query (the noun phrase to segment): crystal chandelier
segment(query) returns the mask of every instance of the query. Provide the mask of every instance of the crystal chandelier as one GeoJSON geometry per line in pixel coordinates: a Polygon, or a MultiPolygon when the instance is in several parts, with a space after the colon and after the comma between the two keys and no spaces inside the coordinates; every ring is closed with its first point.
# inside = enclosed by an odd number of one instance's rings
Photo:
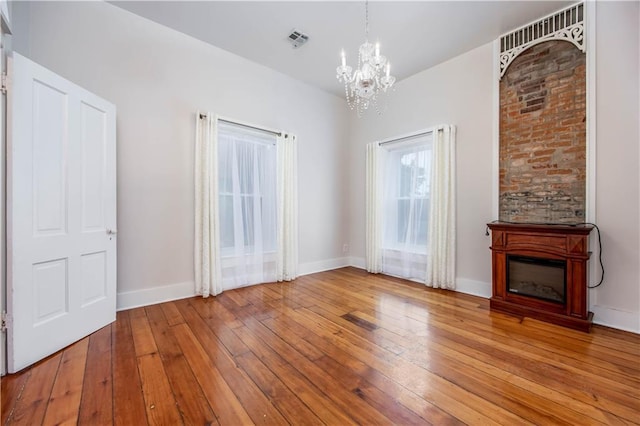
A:
{"type": "Polygon", "coordinates": [[[368,0],[365,3],[365,42],[359,47],[358,68],[353,72],[352,68],[346,64],[346,56],[343,49],[341,53],[341,65],[336,68],[337,79],[345,85],[345,92],[348,105],[352,110],[356,109],[359,116],[373,104],[380,115],[380,110],[377,101],[380,94],[392,87],[396,79],[390,75],[390,65],[386,58],[380,54],[380,47],[378,42],[375,46],[368,42],[369,30],[368,0]]]}

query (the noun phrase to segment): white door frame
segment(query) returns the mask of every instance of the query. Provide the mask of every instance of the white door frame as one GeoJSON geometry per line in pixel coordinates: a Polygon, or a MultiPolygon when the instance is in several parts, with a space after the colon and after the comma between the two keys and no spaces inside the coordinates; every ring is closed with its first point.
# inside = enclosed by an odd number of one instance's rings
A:
{"type": "MultiPolygon", "coordinates": [[[[6,245],[6,209],[7,205],[6,200],[6,163],[7,131],[6,127],[7,121],[7,110],[6,93],[2,93],[0,100],[0,150],[1,154],[0,167],[0,312],[6,312],[6,245]]],[[[7,0],[0,0],[0,73],[7,72],[7,52],[5,48],[5,35],[11,34],[8,10],[8,4],[7,0]]],[[[0,331],[0,377],[7,373],[6,331],[0,331]]]]}

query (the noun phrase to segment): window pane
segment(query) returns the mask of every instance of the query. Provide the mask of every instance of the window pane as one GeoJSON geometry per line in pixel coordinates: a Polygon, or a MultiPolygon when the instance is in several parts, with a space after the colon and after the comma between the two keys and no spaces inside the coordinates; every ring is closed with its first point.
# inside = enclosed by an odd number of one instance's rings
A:
{"type": "Polygon", "coordinates": [[[252,254],[275,251],[277,230],[276,209],[276,157],[275,136],[233,125],[219,124],[218,139],[218,165],[221,248],[234,249],[226,253],[238,255],[239,253],[252,254]]]}
{"type": "Polygon", "coordinates": [[[232,168],[231,168],[233,152],[233,143],[227,138],[219,138],[218,159],[219,165],[218,169],[219,183],[219,193],[229,193],[233,192],[232,179],[232,168]]]}
{"type": "Polygon", "coordinates": [[[238,175],[240,186],[240,194],[253,194],[254,188],[254,181],[256,170],[254,162],[255,160],[255,145],[247,142],[235,141],[236,153],[236,158],[238,170],[238,175]]]}
{"type": "Polygon", "coordinates": [[[263,246],[266,251],[275,251],[277,243],[276,228],[277,230],[275,203],[275,193],[272,197],[261,197],[260,202],[262,214],[262,220],[263,228],[262,232],[263,236],[263,246]]]}
{"type": "Polygon", "coordinates": [[[397,231],[396,242],[400,243],[404,242],[407,233],[408,225],[409,209],[409,205],[410,201],[407,199],[399,199],[398,202],[397,225],[397,231]]]}
{"type": "Polygon", "coordinates": [[[243,243],[245,247],[250,247],[254,246],[255,238],[255,228],[256,226],[254,218],[254,197],[250,196],[244,196],[240,199],[242,200],[241,206],[242,210],[243,231],[244,239],[243,243]]]}
{"type": "Polygon", "coordinates": [[[431,155],[430,151],[425,148],[414,148],[413,152],[403,153],[400,157],[397,164],[394,166],[398,168],[398,197],[424,197],[428,195],[430,180],[430,165],[431,155]]]}
{"type": "Polygon", "coordinates": [[[428,228],[429,200],[425,199],[417,200],[418,210],[417,208],[418,213],[415,217],[415,244],[427,247],[426,246],[427,242],[428,228]]]}
{"type": "Polygon", "coordinates": [[[413,140],[406,144],[399,144],[391,147],[386,156],[385,174],[384,207],[385,227],[383,244],[386,248],[415,253],[424,253],[426,249],[428,228],[431,162],[431,136],[426,136],[417,141],[413,140]]]}
{"type": "Polygon", "coordinates": [[[220,248],[232,248],[234,245],[234,226],[233,203],[233,199],[232,195],[220,195],[219,200],[220,230],[220,248]]]}
{"type": "Polygon", "coordinates": [[[409,197],[411,193],[412,189],[412,185],[413,165],[415,161],[415,153],[409,153],[401,156],[399,164],[397,165],[399,168],[399,197],[409,197]]]}
{"type": "Polygon", "coordinates": [[[430,151],[423,150],[416,153],[417,158],[416,161],[416,178],[414,190],[416,197],[425,197],[429,194],[430,176],[430,163],[431,158],[430,151]]]}
{"type": "Polygon", "coordinates": [[[398,199],[397,202],[398,214],[397,212],[396,242],[400,244],[421,245],[426,246],[427,241],[428,225],[429,199],[398,199]]]}

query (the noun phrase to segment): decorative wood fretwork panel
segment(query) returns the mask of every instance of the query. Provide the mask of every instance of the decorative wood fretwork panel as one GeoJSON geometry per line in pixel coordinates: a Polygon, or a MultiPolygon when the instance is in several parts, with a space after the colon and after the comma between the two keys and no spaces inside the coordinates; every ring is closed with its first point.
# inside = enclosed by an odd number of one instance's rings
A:
{"type": "Polygon", "coordinates": [[[571,43],[582,52],[586,52],[586,47],[584,31],[584,4],[580,3],[562,10],[504,35],[500,39],[500,79],[504,76],[505,72],[518,55],[534,45],[551,40],[563,40],[571,43]]]}

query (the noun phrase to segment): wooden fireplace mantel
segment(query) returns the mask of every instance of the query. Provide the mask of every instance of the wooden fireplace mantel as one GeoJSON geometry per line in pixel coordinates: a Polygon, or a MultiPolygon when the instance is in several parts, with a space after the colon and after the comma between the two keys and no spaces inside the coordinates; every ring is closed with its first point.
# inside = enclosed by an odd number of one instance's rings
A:
{"type": "Polygon", "coordinates": [[[587,297],[587,263],[590,255],[588,237],[593,228],[593,225],[561,225],[519,224],[504,222],[493,222],[486,225],[492,230],[492,296],[490,300],[490,309],[522,316],[526,316],[587,332],[589,333],[594,313],[588,312],[587,297]],[[509,255],[555,260],[562,260],[566,262],[566,284],[565,303],[558,303],[514,293],[508,291],[507,274],[507,259],[509,255]]]}

